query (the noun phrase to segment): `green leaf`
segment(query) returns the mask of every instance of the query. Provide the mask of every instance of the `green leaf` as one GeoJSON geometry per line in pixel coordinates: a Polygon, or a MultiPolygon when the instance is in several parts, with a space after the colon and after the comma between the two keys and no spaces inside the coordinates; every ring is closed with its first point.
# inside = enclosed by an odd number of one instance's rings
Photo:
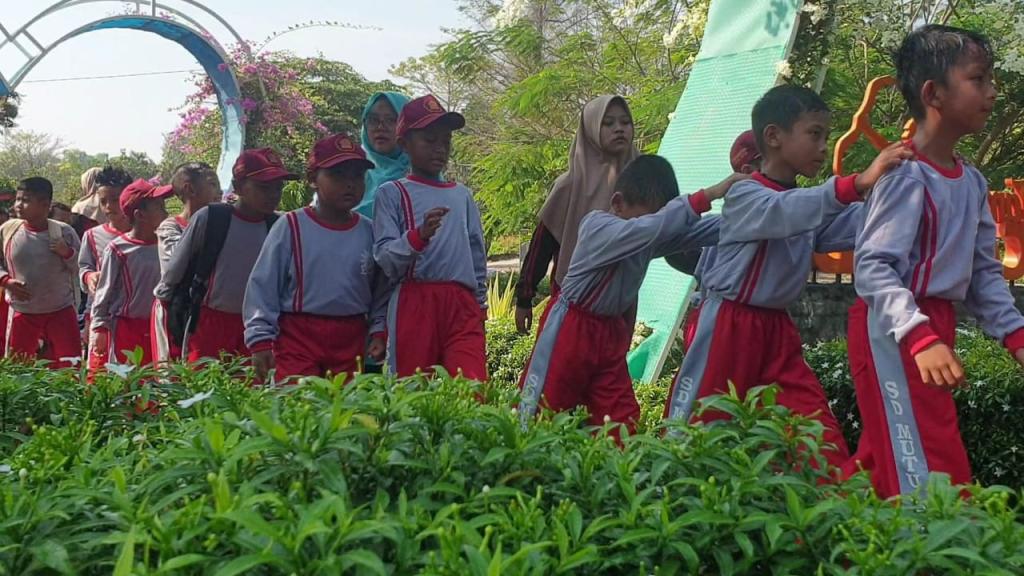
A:
{"type": "Polygon", "coordinates": [[[211,557],[199,554],[185,554],[168,559],[160,564],[160,573],[166,573],[207,561],[211,560],[211,557]]]}
{"type": "Polygon", "coordinates": [[[370,571],[381,576],[387,576],[387,571],[383,562],[378,555],[371,551],[366,549],[356,549],[345,553],[342,558],[343,563],[346,568],[358,566],[370,571]]]}
{"type": "Polygon", "coordinates": [[[266,553],[260,554],[252,554],[239,557],[226,564],[216,571],[214,576],[235,576],[248,572],[254,568],[265,565],[279,565],[280,560],[272,554],[266,553]]]}
{"type": "Polygon", "coordinates": [[[131,576],[134,564],[134,550],[135,536],[134,526],[127,536],[123,544],[113,572],[113,576],[131,576]]]}
{"type": "Polygon", "coordinates": [[[59,543],[53,540],[47,540],[40,544],[35,546],[30,549],[34,559],[43,565],[64,574],[72,574],[75,572],[69,562],[69,556],[65,547],[59,543]]]}

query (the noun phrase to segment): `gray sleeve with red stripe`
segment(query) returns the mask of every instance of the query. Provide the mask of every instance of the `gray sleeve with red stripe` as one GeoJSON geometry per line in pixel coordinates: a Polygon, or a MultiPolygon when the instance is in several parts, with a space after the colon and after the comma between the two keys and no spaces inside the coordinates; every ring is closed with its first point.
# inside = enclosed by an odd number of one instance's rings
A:
{"type": "Polygon", "coordinates": [[[387,277],[396,282],[402,279],[422,252],[414,247],[409,234],[416,234],[406,223],[402,213],[399,190],[394,183],[388,182],[378,188],[374,208],[374,258],[387,277]]]}
{"type": "Polygon", "coordinates": [[[918,179],[896,174],[887,174],[878,181],[866,203],[864,227],[858,238],[855,254],[855,285],[858,295],[865,300],[884,333],[900,341],[915,328],[928,323],[929,318],[920,311],[913,293],[904,283],[909,271],[911,254],[918,239],[918,231],[925,200],[925,184],[918,179]]]}
{"type": "Polygon", "coordinates": [[[88,284],[87,279],[88,275],[98,272],[98,265],[97,256],[93,250],[94,246],[93,241],[96,228],[92,228],[85,233],[83,240],[83,245],[78,255],[79,279],[82,289],[87,291],[88,284]]]}
{"type": "Polygon", "coordinates": [[[678,230],[683,233],[677,238],[670,239],[658,246],[655,252],[655,258],[683,252],[694,252],[699,258],[701,248],[716,246],[720,237],[721,216],[717,215],[703,216],[696,222],[689,223],[685,230],[678,230]]]}
{"type": "Polygon", "coordinates": [[[981,174],[972,170],[974,178],[981,181],[975,189],[981,192],[979,215],[980,219],[974,243],[972,274],[965,302],[965,306],[978,320],[984,331],[998,340],[1003,341],[1012,334],[1024,328],[1024,317],[1018,309],[1003,274],[1003,263],[995,258],[996,240],[996,228],[988,202],[987,184],[981,174]]]}
{"type": "Polygon", "coordinates": [[[158,240],[158,250],[162,271],[167,267],[172,257],[175,248],[182,238],[183,230],[173,216],[164,220],[157,229],[156,233],[158,240]]]}
{"type": "Polygon", "coordinates": [[[467,193],[467,209],[470,247],[477,286],[475,292],[478,303],[482,309],[487,309],[487,252],[480,212],[471,194],[467,193]]]}
{"type": "Polygon", "coordinates": [[[752,242],[762,240],[783,239],[814,230],[828,223],[845,209],[851,200],[856,199],[856,191],[851,192],[853,184],[852,177],[830,178],[825,184],[815,187],[789,190],[782,192],[772,190],[755,180],[746,180],[734,184],[726,194],[720,232],[720,243],[752,242]]]}
{"type": "Polygon", "coordinates": [[[597,270],[634,255],[646,252],[652,254],[660,250],[670,250],[685,244],[685,239],[691,231],[691,226],[701,218],[690,205],[689,197],[677,197],[657,212],[631,219],[625,219],[604,211],[592,211],[581,221],[578,243],[573,255],[567,276],[597,270]]]}
{"type": "Polygon", "coordinates": [[[113,322],[118,302],[124,297],[125,287],[121,285],[123,261],[117,256],[112,248],[108,245],[101,257],[100,274],[91,310],[91,330],[96,331],[101,329],[110,330],[113,326],[113,322]]]}
{"type": "Polygon", "coordinates": [[[388,304],[395,286],[394,282],[390,281],[378,266],[374,264],[373,278],[371,286],[373,297],[372,305],[368,316],[369,326],[369,334],[373,334],[386,332],[387,328],[386,323],[388,304]]]}
{"type": "Polygon", "coordinates": [[[244,338],[247,347],[252,348],[258,344],[276,340],[279,332],[279,317],[281,313],[281,300],[289,296],[289,278],[293,264],[290,218],[286,216],[277,219],[263,244],[255,265],[248,279],[243,302],[244,338]]]}
{"type": "Polygon", "coordinates": [[[815,235],[815,251],[820,253],[849,251],[855,249],[856,239],[863,224],[865,211],[863,203],[858,203],[848,207],[841,213],[825,225],[819,228],[815,235]]]}

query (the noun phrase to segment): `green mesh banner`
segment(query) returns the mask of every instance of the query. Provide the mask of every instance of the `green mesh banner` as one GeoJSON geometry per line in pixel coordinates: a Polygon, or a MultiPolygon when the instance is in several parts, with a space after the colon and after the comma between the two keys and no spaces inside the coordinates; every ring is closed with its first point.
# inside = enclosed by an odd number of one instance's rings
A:
{"type": "MultiPolygon", "coordinates": [[[[777,82],[777,64],[786,58],[790,49],[802,0],[713,0],[699,55],[690,74],[683,94],[658,151],[672,163],[682,192],[688,193],[718,182],[730,173],[728,153],[735,136],[750,127],[750,111],[758,98],[777,82]]],[[[640,293],[638,320],[653,329],[653,334],[630,354],[628,363],[632,378],[650,382],[657,379],[682,320],[695,283],[692,278],[674,270],[661,259],[651,264],[640,293]]]]}

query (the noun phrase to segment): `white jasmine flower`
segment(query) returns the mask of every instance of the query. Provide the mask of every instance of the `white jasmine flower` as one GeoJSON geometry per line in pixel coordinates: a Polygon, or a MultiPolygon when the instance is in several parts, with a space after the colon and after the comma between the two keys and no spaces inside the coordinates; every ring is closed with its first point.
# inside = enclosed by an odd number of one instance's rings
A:
{"type": "Polygon", "coordinates": [[[485,484],[482,488],[481,491],[484,495],[485,494],[489,493],[490,489],[490,486],[485,484]]]}
{"type": "Polygon", "coordinates": [[[610,416],[606,414],[603,419],[604,424],[608,425],[611,421],[611,420],[610,416]]]}
{"type": "Polygon", "coordinates": [[[105,366],[106,370],[117,375],[123,379],[127,379],[128,376],[134,368],[131,364],[127,364],[107,363],[105,366]]]}
{"type": "Polygon", "coordinates": [[[77,367],[81,362],[81,357],[77,356],[72,357],[63,357],[59,359],[59,362],[68,364],[73,367],[77,367]]]}
{"type": "Polygon", "coordinates": [[[213,394],[212,388],[210,391],[198,393],[192,397],[181,401],[177,402],[178,406],[182,408],[188,408],[211,397],[213,394]]]}
{"type": "Polygon", "coordinates": [[[789,78],[792,76],[793,72],[792,68],[789,62],[785,60],[780,60],[776,65],[776,71],[779,76],[783,78],[789,78]]]}
{"type": "Polygon", "coordinates": [[[25,480],[28,476],[28,470],[25,468],[21,468],[19,471],[19,477],[21,480],[25,480]]]}
{"type": "Polygon", "coordinates": [[[137,434],[132,437],[132,442],[135,443],[141,443],[145,441],[146,439],[145,435],[141,434],[137,434]]]}

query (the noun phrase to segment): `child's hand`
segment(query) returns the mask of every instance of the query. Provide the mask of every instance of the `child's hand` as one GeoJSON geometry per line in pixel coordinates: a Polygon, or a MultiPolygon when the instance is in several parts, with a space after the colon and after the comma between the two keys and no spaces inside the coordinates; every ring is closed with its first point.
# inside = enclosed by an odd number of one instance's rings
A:
{"type": "Polygon", "coordinates": [[[12,300],[21,301],[26,301],[31,300],[32,295],[23,281],[14,279],[10,279],[4,286],[4,289],[11,295],[12,300]]]}
{"type": "Polygon", "coordinates": [[[883,149],[867,169],[856,176],[855,186],[859,194],[864,197],[868,194],[879,179],[890,170],[898,166],[904,161],[914,158],[914,152],[902,142],[897,142],[883,149]]]}
{"type": "Polygon", "coordinates": [[[274,355],[272,350],[263,350],[252,353],[252,360],[258,379],[265,382],[270,371],[274,369],[276,365],[274,355]]]}
{"type": "Polygon", "coordinates": [[[936,343],[915,355],[915,360],[919,369],[923,384],[941,387],[955,387],[963,384],[965,380],[965,375],[960,362],[954,353],[946,344],[936,343]]]}
{"type": "Polygon", "coordinates": [[[713,201],[724,197],[731,187],[736,183],[750,178],[750,175],[739,173],[733,173],[721,182],[711,187],[704,189],[705,196],[710,200],[713,201]]]}
{"type": "Polygon", "coordinates": [[[370,342],[367,353],[373,360],[380,362],[385,358],[386,350],[386,343],[384,339],[379,337],[373,337],[370,342]]]}
{"type": "Polygon", "coordinates": [[[86,286],[87,290],[90,294],[94,294],[98,285],[99,281],[99,274],[94,272],[86,275],[85,279],[86,281],[86,286]]]}
{"type": "Polygon", "coordinates": [[[97,330],[93,332],[93,336],[90,340],[90,353],[94,356],[101,358],[105,358],[109,355],[110,333],[106,330],[97,330]]]}
{"type": "Polygon", "coordinates": [[[418,231],[421,239],[425,241],[430,240],[441,226],[443,218],[450,210],[445,207],[437,207],[430,210],[425,214],[423,224],[419,227],[418,231]]]}
{"type": "Polygon", "coordinates": [[[1020,348],[1015,352],[1014,357],[1019,364],[1024,368],[1024,348],[1020,348]]]}
{"type": "Polygon", "coordinates": [[[515,313],[515,321],[518,333],[521,334],[528,334],[532,328],[533,320],[533,309],[530,307],[518,307],[517,305],[515,313]]]}
{"type": "Polygon", "coordinates": [[[50,250],[62,258],[67,259],[71,257],[74,253],[73,251],[63,239],[58,239],[50,241],[50,250]]]}

